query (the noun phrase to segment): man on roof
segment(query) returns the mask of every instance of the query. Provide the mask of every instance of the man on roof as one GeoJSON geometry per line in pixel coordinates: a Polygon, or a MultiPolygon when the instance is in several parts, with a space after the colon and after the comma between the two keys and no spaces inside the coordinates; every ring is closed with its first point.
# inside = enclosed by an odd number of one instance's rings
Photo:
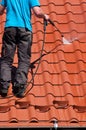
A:
{"type": "Polygon", "coordinates": [[[17,70],[15,75],[15,79],[13,84],[12,89],[13,94],[17,97],[23,97],[26,89],[28,70],[29,70],[31,55],[32,36],[32,31],[31,14],[31,9],[38,18],[42,18],[46,20],[47,21],[49,20],[49,16],[43,12],[42,7],[41,9],[39,0],[0,0],[0,14],[1,16],[4,12],[5,9],[6,11],[6,19],[4,31],[3,38],[2,52],[1,59],[1,63],[0,82],[0,92],[1,96],[6,97],[8,92],[8,90],[11,80],[11,75],[12,65],[16,49],[17,47],[18,61],[18,65],[17,70]]]}

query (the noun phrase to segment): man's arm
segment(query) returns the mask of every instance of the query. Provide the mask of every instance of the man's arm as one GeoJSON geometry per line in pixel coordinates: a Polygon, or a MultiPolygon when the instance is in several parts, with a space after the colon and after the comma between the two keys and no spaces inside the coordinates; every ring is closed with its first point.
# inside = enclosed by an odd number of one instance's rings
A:
{"type": "Polygon", "coordinates": [[[0,6],[0,15],[2,15],[4,13],[5,7],[1,5],[0,6]]]}
{"type": "Polygon", "coordinates": [[[46,19],[44,20],[49,20],[49,16],[43,12],[44,11],[40,8],[42,7],[36,6],[34,8],[33,6],[33,11],[37,17],[42,18],[46,19]]]}

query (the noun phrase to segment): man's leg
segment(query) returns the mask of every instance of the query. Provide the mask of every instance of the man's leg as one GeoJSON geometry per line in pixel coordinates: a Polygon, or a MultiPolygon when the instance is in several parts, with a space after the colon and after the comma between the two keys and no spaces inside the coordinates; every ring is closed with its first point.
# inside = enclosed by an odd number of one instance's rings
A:
{"type": "Polygon", "coordinates": [[[3,36],[3,43],[2,47],[1,60],[1,68],[0,72],[1,70],[0,75],[0,90],[1,96],[5,97],[6,95],[7,97],[7,94],[9,86],[11,79],[11,71],[13,60],[14,55],[16,47],[15,41],[16,42],[15,40],[16,32],[15,28],[6,28],[3,36]]]}
{"type": "Polygon", "coordinates": [[[24,93],[26,88],[27,78],[29,68],[30,64],[31,53],[32,37],[32,33],[28,30],[27,30],[24,28],[18,28],[18,45],[17,43],[18,51],[18,66],[15,77],[14,88],[13,93],[18,97],[22,97],[24,93]]]}

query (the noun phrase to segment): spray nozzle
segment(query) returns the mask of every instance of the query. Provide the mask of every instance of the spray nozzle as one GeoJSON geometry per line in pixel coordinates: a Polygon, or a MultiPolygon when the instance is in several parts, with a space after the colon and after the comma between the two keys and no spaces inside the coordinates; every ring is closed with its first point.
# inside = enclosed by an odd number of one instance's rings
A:
{"type": "Polygon", "coordinates": [[[46,26],[48,25],[48,21],[49,21],[51,25],[55,27],[57,31],[61,34],[62,40],[64,44],[70,44],[70,41],[67,40],[62,33],[56,26],[52,20],[50,19],[48,20],[44,19],[44,30],[46,30],[46,26]]]}

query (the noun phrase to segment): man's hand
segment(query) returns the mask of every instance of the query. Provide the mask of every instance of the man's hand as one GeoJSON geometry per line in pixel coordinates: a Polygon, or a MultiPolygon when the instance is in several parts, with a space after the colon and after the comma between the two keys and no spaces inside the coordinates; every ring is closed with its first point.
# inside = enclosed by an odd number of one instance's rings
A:
{"type": "Polygon", "coordinates": [[[49,21],[50,17],[49,19],[49,15],[45,14],[44,17],[45,20],[49,21]]]}
{"type": "Polygon", "coordinates": [[[1,5],[0,6],[0,15],[2,15],[4,13],[5,7],[1,5]]]}

